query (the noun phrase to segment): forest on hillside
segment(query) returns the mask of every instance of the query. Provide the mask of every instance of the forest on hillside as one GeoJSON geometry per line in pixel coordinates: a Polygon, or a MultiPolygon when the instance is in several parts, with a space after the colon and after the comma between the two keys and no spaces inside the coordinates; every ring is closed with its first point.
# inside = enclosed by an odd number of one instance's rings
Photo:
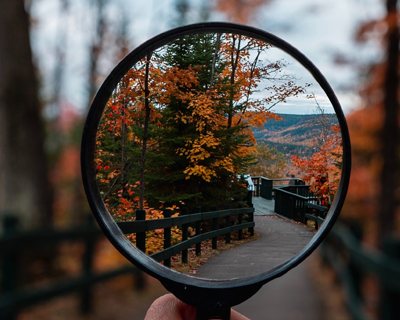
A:
{"type": "Polygon", "coordinates": [[[309,157],[316,151],[316,147],[314,141],[316,135],[323,130],[323,127],[331,127],[339,124],[335,114],[328,114],[322,113],[300,115],[296,114],[281,114],[277,114],[282,117],[283,121],[267,121],[261,130],[256,128],[253,130],[256,141],[259,143],[263,142],[269,147],[274,149],[278,152],[282,153],[286,161],[290,161],[290,157],[297,155],[304,157],[309,157]]]}

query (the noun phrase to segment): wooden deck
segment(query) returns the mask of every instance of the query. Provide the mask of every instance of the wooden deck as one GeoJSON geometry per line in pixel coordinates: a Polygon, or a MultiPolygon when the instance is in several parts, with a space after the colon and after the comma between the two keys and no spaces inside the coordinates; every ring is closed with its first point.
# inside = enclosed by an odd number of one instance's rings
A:
{"type": "Polygon", "coordinates": [[[259,197],[253,197],[252,200],[255,211],[254,214],[256,216],[275,215],[274,210],[275,201],[273,200],[267,200],[263,198],[259,197]]]}

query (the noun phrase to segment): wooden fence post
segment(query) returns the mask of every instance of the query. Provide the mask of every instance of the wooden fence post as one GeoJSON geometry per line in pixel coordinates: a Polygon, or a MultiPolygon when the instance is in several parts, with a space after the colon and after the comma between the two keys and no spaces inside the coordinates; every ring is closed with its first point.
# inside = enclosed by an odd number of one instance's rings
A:
{"type": "Polygon", "coordinates": [[[246,199],[247,205],[251,205],[252,204],[252,200],[254,191],[252,191],[248,190],[246,197],[246,199]]]}
{"type": "Polygon", "coordinates": [[[259,197],[260,195],[260,178],[257,178],[256,185],[256,197],[259,197]]]}
{"type": "MultiPolygon", "coordinates": [[[[364,275],[363,274],[357,264],[352,255],[351,254],[349,260],[348,265],[349,271],[353,280],[354,286],[354,290],[359,298],[361,303],[362,301],[362,279],[364,275]]],[[[352,223],[348,225],[350,233],[358,240],[356,241],[361,242],[363,237],[363,230],[361,226],[355,223],[352,223]]]]}
{"type": "MultiPolygon", "coordinates": [[[[248,222],[254,222],[254,211],[249,214],[248,222]]],[[[250,236],[254,236],[254,227],[251,227],[248,229],[250,233],[250,236]]],[[[252,204],[249,206],[252,208],[254,208],[254,205],[252,204]]]]}
{"type": "Polygon", "coordinates": [[[133,273],[134,281],[134,286],[133,288],[135,292],[137,290],[140,291],[144,290],[145,286],[143,271],[136,267],[133,273]]]}
{"type": "MultiPolygon", "coordinates": [[[[396,320],[400,319],[400,307],[399,303],[400,299],[400,292],[392,290],[382,285],[381,291],[380,304],[380,319],[385,320],[396,320]]],[[[388,257],[396,259],[400,262],[400,242],[398,238],[392,237],[388,237],[383,240],[382,250],[388,257]]]]}
{"type": "MultiPolygon", "coordinates": [[[[169,228],[164,228],[164,249],[166,249],[170,247],[171,245],[171,227],[167,227],[169,228]]],[[[171,210],[169,209],[165,209],[164,212],[164,218],[170,218],[171,216],[171,210]]],[[[171,257],[168,258],[164,260],[164,266],[169,267],[171,267],[171,257]]]]}
{"type": "MultiPolygon", "coordinates": [[[[213,231],[217,230],[217,218],[213,218],[212,221],[212,229],[213,231]]],[[[217,237],[213,237],[212,240],[212,249],[217,249],[217,237]]],[[[213,206],[212,207],[212,211],[217,211],[217,206],[215,205],[213,206]]]]}
{"type": "Polygon", "coordinates": [[[295,202],[292,196],[289,196],[289,214],[288,218],[296,220],[294,218],[294,202],[295,202]]]}
{"type": "MultiPolygon", "coordinates": [[[[82,258],[82,267],[83,275],[89,278],[92,274],[93,262],[95,243],[95,239],[89,237],[86,241],[86,248],[85,253],[82,258]]],[[[90,286],[86,286],[81,292],[81,311],[83,314],[87,314],[91,312],[92,308],[92,291],[90,286]]],[[[94,223],[94,219],[92,215],[87,215],[87,224],[88,228],[93,228],[95,227],[94,223]]]]}
{"type": "MultiPolygon", "coordinates": [[[[140,250],[144,252],[146,252],[146,242],[145,244],[146,237],[146,233],[144,232],[137,232],[136,237],[136,247],[140,250]]],[[[136,220],[146,220],[146,214],[145,210],[137,210],[136,213],[136,220]]]]}
{"type": "Polygon", "coordinates": [[[306,201],[304,200],[298,200],[299,208],[298,208],[300,216],[300,221],[302,224],[306,224],[305,216],[306,212],[306,201]]]}
{"type": "MultiPolygon", "coordinates": [[[[183,224],[182,227],[182,242],[187,240],[188,238],[188,224],[183,224]]],[[[185,248],[182,252],[182,263],[187,263],[188,261],[188,250],[186,249],[185,248]]],[[[181,215],[187,215],[188,213],[188,209],[187,207],[183,207],[181,210],[181,215]]]]}
{"type": "MultiPolygon", "coordinates": [[[[243,229],[239,229],[238,232],[238,240],[242,240],[243,234],[243,229]]],[[[238,223],[240,226],[243,222],[243,214],[239,214],[238,217],[238,223]]],[[[239,208],[242,208],[242,204],[240,202],[239,204],[239,208]]]]}
{"type": "MultiPolygon", "coordinates": [[[[202,222],[198,221],[196,223],[196,235],[200,235],[201,233],[201,223],[202,222]]],[[[197,243],[196,244],[196,255],[199,256],[201,255],[201,242],[197,243]]],[[[195,209],[195,213],[201,213],[201,208],[200,206],[196,206],[195,209]]]]}
{"type": "Polygon", "coordinates": [[[273,183],[273,180],[264,180],[265,182],[265,198],[268,200],[272,200],[273,183]]]}
{"type": "MultiPolygon", "coordinates": [[[[230,227],[230,215],[227,215],[225,218],[225,227],[230,227]]],[[[230,239],[231,233],[227,233],[226,236],[226,241],[225,239],[226,244],[230,243],[230,239]]],[[[226,208],[227,211],[228,209],[229,211],[230,207],[227,203],[226,208]]]]}
{"type": "MultiPolygon", "coordinates": [[[[1,273],[2,286],[1,287],[3,294],[10,293],[17,289],[17,261],[18,257],[15,251],[10,251],[3,254],[1,273]]],[[[17,233],[18,227],[19,222],[17,217],[10,215],[5,215],[3,218],[3,232],[4,236],[12,235],[17,233]]],[[[4,320],[12,320],[16,319],[17,314],[13,314],[5,317],[4,320]]]]}

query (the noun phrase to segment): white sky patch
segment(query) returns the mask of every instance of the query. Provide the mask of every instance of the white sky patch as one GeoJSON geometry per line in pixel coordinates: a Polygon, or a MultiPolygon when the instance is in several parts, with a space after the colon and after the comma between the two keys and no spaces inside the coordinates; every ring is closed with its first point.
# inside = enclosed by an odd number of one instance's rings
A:
{"type": "Polygon", "coordinates": [[[353,65],[345,65],[339,66],[334,63],[334,54],[341,53],[358,62],[376,60],[380,55],[380,49],[372,46],[363,47],[355,44],[354,38],[356,29],[361,23],[371,19],[381,18],[384,14],[384,7],[381,0],[299,0],[295,1],[289,0],[275,0],[258,14],[255,25],[275,34],[291,44],[308,57],[319,69],[333,88],[342,106],[344,112],[348,113],[359,107],[359,99],[353,99],[357,93],[359,78],[358,71],[353,65]],[[347,91],[342,89],[348,87],[347,91]]]}
{"type": "MultiPolygon", "coordinates": [[[[354,44],[354,33],[360,22],[384,16],[384,7],[381,0],[276,0],[258,11],[257,15],[249,24],[275,34],[291,44],[307,56],[322,72],[336,93],[345,113],[349,113],[360,105],[356,85],[359,81],[358,70],[351,66],[337,66],[333,61],[333,54],[340,52],[358,61],[370,61],[379,58],[380,50],[372,45],[362,48],[354,44]],[[347,90],[342,89],[349,86],[347,90]]],[[[58,45],[66,48],[66,66],[62,91],[64,98],[78,109],[86,111],[87,105],[88,40],[92,37],[93,14],[89,8],[91,1],[70,0],[68,17],[60,15],[60,1],[50,0],[37,0],[33,2],[32,11],[35,22],[32,34],[32,44],[40,68],[44,97],[51,94],[54,68],[56,64],[55,54],[58,45]],[[60,44],[60,29],[66,32],[66,41],[60,44]]],[[[175,0],[113,0],[109,2],[109,13],[117,22],[123,14],[128,17],[129,38],[133,48],[150,38],[173,27],[176,20],[175,0]]],[[[192,8],[188,15],[188,23],[198,22],[199,16],[197,11],[201,9],[205,2],[200,0],[190,0],[192,8]]],[[[102,61],[102,70],[105,76],[111,72],[116,62],[107,58],[102,61]]],[[[212,12],[210,21],[224,20],[228,21],[229,17],[217,12],[212,12]]],[[[279,106],[285,110],[297,105],[307,105],[298,99],[287,103],[288,106],[279,106]]],[[[215,2],[211,0],[209,5],[213,6],[215,2]]]]}
{"type": "MultiPolygon", "coordinates": [[[[317,112],[317,103],[327,113],[335,113],[334,109],[329,99],[322,88],[307,69],[291,56],[285,52],[275,47],[266,50],[260,59],[265,61],[267,60],[271,62],[283,60],[286,62],[287,66],[283,68],[283,73],[292,77],[296,85],[304,87],[306,91],[303,93],[295,97],[288,97],[285,102],[279,103],[271,109],[273,111],[277,113],[294,114],[313,114],[317,112]],[[316,98],[310,98],[311,95],[316,98]]],[[[260,90],[259,92],[255,92],[252,96],[253,99],[261,99],[265,96],[268,96],[272,92],[265,90],[260,90]]],[[[266,80],[258,86],[260,88],[264,88],[274,83],[266,80]]],[[[279,85],[280,81],[275,84],[279,85]]],[[[280,82],[284,83],[285,81],[280,82]]]]}

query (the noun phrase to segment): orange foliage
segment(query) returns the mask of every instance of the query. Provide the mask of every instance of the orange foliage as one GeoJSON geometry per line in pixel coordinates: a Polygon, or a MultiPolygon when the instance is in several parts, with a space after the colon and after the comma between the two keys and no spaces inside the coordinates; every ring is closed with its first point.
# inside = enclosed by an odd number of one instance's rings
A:
{"type": "Polygon", "coordinates": [[[302,178],[303,181],[310,185],[310,191],[318,195],[319,200],[328,197],[328,201],[332,200],[331,198],[336,192],[340,180],[341,166],[341,161],[343,152],[341,144],[341,137],[339,129],[339,126],[334,126],[330,135],[326,137],[326,141],[319,150],[312,155],[310,159],[303,159],[297,156],[292,156],[291,158],[295,167],[299,168],[304,174],[302,178]]]}
{"type": "MultiPolygon", "coordinates": [[[[158,229],[146,232],[146,248],[145,253],[149,255],[160,251],[164,249],[164,229],[158,229]]],[[[164,218],[163,211],[161,210],[150,208],[146,208],[146,220],[162,219],[164,218]]],[[[182,241],[182,233],[178,227],[171,227],[171,245],[174,245],[182,241]]],[[[136,243],[136,234],[131,234],[126,237],[134,244],[136,243]]],[[[179,210],[179,207],[173,206],[165,209],[174,210],[172,211],[179,210]]],[[[180,212],[176,212],[170,216],[173,217],[177,217],[180,212]]]]}
{"type": "Polygon", "coordinates": [[[220,11],[225,12],[230,21],[244,24],[249,23],[254,14],[261,6],[267,4],[272,0],[254,0],[250,1],[246,0],[217,0],[216,5],[216,9],[220,11]]]}
{"type": "Polygon", "coordinates": [[[71,216],[73,208],[71,204],[76,204],[76,194],[77,190],[75,190],[77,183],[80,187],[80,151],[78,147],[73,145],[65,146],[58,158],[58,160],[50,175],[51,180],[54,187],[54,221],[56,225],[61,224],[65,224],[67,219],[71,216]]]}
{"type": "MultiPolygon", "coordinates": [[[[267,121],[280,121],[282,117],[270,111],[271,107],[280,102],[285,102],[290,97],[295,97],[306,92],[306,87],[296,85],[294,77],[285,72],[285,60],[269,61],[265,52],[272,46],[264,42],[247,36],[231,34],[214,34],[212,54],[224,62],[214,66],[220,69],[206,86],[200,84],[202,66],[194,65],[186,66],[182,69],[163,60],[163,54],[167,49],[162,47],[138,62],[123,76],[107,102],[97,134],[95,161],[97,169],[97,177],[103,198],[112,216],[118,221],[128,221],[134,219],[139,200],[137,190],[139,184],[137,176],[127,184],[126,174],[134,172],[133,167],[139,165],[137,159],[144,140],[141,136],[146,109],[150,110],[149,121],[153,135],[146,138],[146,152],[150,151],[157,155],[163,142],[160,132],[166,132],[169,126],[181,126],[190,128],[190,132],[172,152],[185,159],[182,172],[187,180],[196,177],[208,182],[222,172],[227,173],[234,177],[242,171],[244,158],[250,159],[256,151],[253,128],[262,129],[267,121]],[[129,170],[125,167],[125,153],[129,146],[130,153],[126,157],[131,157],[131,166],[129,170]],[[170,108],[178,101],[183,105],[178,111],[170,108]],[[265,79],[273,83],[265,89],[265,79]],[[263,95],[252,95],[263,89],[263,95]],[[116,158],[113,152],[120,153],[116,158]],[[174,110],[172,116],[169,110],[174,110]]],[[[154,218],[159,218],[162,213],[147,206],[146,213],[154,218]]],[[[150,235],[154,241],[153,247],[158,247],[156,239],[162,239],[161,234],[156,230],[150,235]]],[[[156,170],[149,166],[145,166],[145,170],[156,170]]]]}
{"type": "Polygon", "coordinates": [[[229,91],[223,81],[216,83],[205,93],[197,93],[191,96],[189,107],[193,110],[191,116],[177,116],[183,123],[195,123],[196,129],[199,133],[199,137],[186,143],[185,148],[181,148],[176,152],[190,160],[190,164],[184,172],[188,179],[192,176],[198,176],[206,181],[210,181],[212,177],[216,175],[216,169],[221,168],[232,173],[240,173],[238,168],[235,168],[233,158],[257,153],[254,147],[256,142],[253,133],[252,128],[262,129],[268,120],[280,121],[282,117],[269,110],[271,106],[281,102],[285,102],[288,97],[297,96],[305,91],[304,87],[296,85],[294,81],[286,81],[278,86],[274,85],[264,89],[270,94],[260,99],[250,99],[252,93],[256,91],[262,79],[282,69],[285,65],[283,61],[270,62],[265,64],[260,61],[260,54],[272,46],[267,43],[250,37],[241,35],[227,34],[219,49],[223,61],[228,61],[220,77],[230,79],[230,86],[229,91]],[[244,144],[221,159],[217,159],[211,166],[203,166],[201,161],[211,157],[211,153],[205,150],[218,148],[220,142],[211,131],[203,130],[208,126],[214,129],[227,128],[246,123],[240,132],[248,137],[250,144],[244,144]],[[229,107],[220,112],[217,108],[219,102],[224,99],[230,101],[229,107]],[[244,105],[240,111],[233,111],[236,105],[244,105]],[[253,50],[257,54],[254,56],[250,55],[253,50]],[[227,112],[229,116],[225,117],[227,112]]]}
{"type": "Polygon", "coordinates": [[[371,227],[376,223],[375,218],[378,213],[379,179],[382,163],[380,152],[379,132],[383,123],[383,110],[381,105],[374,105],[356,111],[347,117],[349,128],[352,147],[352,170],[348,192],[342,214],[344,218],[357,220],[372,232],[371,227]]]}
{"type": "MultiPolygon", "coordinates": [[[[379,206],[380,190],[381,190],[380,181],[383,161],[381,151],[382,151],[381,132],[383,128],[385,112],[384,107],[386,70],[387,61],[371,65],[368,70],[367,78],[359,93],[362,98],[361,109],[354,112],[347,117],[352,147],[352,171],[348,193],[342,213],[344,218],[358,221],[364,227],[367,241],[373,243],[377,242],[377,233],[378,219],[381,214],[379,206]]],[[[399,16],[398,11],[397,14],[389,13],[381,19],[366,22],[360,27],[355,39],[360,42],[372,41],[386,48],[387,33],[394,27],[398,26],[399,16]]],[[[400,208],[397,206],[397,224],[394,229],[400,232],[400,208]]],[[[397,195],[400,190],[397,184],[397,195]]]]}

